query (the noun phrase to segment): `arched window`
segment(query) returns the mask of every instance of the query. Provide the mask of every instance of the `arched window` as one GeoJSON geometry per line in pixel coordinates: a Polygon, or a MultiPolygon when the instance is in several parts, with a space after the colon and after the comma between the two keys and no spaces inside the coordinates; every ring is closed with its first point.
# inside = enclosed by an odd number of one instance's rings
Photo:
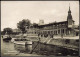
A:
{"type": "Polygon", "coordinates": [[[63,28],[63,32],[64,34],[64,30],[63,28]]]}
{"type": "Polygon", "coordinates": [[[60,30],[58,30],[58,34],[60,34],[60,30]]]}

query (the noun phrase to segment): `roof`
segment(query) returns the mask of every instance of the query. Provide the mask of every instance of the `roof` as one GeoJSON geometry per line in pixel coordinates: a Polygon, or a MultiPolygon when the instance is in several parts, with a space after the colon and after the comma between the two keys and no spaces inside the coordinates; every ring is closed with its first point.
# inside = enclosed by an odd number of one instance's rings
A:
{"type": "Polygon", "coordinates": [[[40,27],[47,26],[59,24],[67,23],[67,21],[64,21],[60,22],[55,22],[47,24],[41,25],[38,26],[40,27]]]}

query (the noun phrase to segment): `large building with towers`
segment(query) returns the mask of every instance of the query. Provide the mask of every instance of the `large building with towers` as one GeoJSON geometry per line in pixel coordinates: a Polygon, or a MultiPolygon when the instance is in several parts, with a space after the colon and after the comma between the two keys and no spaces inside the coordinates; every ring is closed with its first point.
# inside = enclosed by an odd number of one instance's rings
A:
{"type": "Polygon", "coordinates": [[[43,24],[44,22],[43,21],[40,21],[41,23],[38,23],[42,25],[38,25],[36,28],[30,28],[30,30],[28,30],[30,32],[34,34],[40,34],[42,36],[54,35],[54,36],[78,36],[79,35],[79,28],[77,27],[77,28],[75,28],[75,24],[74,23],[75,21],[73,19],[72,15],[71,15],[71,10],[69,5],[68,15],[66,21],[62,21],[62,22],[53,22],[53,23],[49,23],[49,24],[43,24]],[[43,24],[43,25],[42,24],[43,24]]]}

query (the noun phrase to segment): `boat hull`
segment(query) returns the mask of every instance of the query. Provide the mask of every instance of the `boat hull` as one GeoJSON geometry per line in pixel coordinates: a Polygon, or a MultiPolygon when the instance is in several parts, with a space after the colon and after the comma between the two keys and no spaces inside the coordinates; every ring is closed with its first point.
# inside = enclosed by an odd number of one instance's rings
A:
{"type": "Polygon", "coordinates": [[[14,41],[14,44],[21,45],[25,45],[25,42],[19,41],[14,41]]]}
{"type": "Polygon", "coordinates": [[[14,41],[14,44],[23,45],[32,45],[32,41],[14,41]]]}
{"type": "Polygon", "coordinates": [[[8,38],[3,38],[3,41],[9,41],[13,38],[10,37],[6,37],[8,38]]]}

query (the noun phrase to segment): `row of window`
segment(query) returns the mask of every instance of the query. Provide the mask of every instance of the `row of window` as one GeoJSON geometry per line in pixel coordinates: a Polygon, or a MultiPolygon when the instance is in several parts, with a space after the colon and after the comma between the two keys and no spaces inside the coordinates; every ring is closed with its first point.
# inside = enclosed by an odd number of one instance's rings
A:
{"type": "Polygon", "coordinates": [[[56,34],[54,35],[61,34],[70,34],[70,31],[68,31],[65,29],[58,29],[60,30],[50,31],[45,30],[47,31],[36,31],[28,32],[34,34],[40,34],[38,33],[43,34],[56,34]]]}
{"type": "Polygon", "coordinates": [[[63,26],[63,28],[68,26],[64,25],[62,26],[52,26],[44,27],[44,29],[48,29],[52,28],[56,29],[57,28],[62,28],[63,26]]]}
{"type": "Polygon", "coordinates": [[[43,34],[41,33],[46,34],[59,34],[64,33],[62,34],[66,33],[63,31],[67,31],[65,29],[61,29],[61,30],[49,31],[43,31],[39,33],[43,34]]]}

